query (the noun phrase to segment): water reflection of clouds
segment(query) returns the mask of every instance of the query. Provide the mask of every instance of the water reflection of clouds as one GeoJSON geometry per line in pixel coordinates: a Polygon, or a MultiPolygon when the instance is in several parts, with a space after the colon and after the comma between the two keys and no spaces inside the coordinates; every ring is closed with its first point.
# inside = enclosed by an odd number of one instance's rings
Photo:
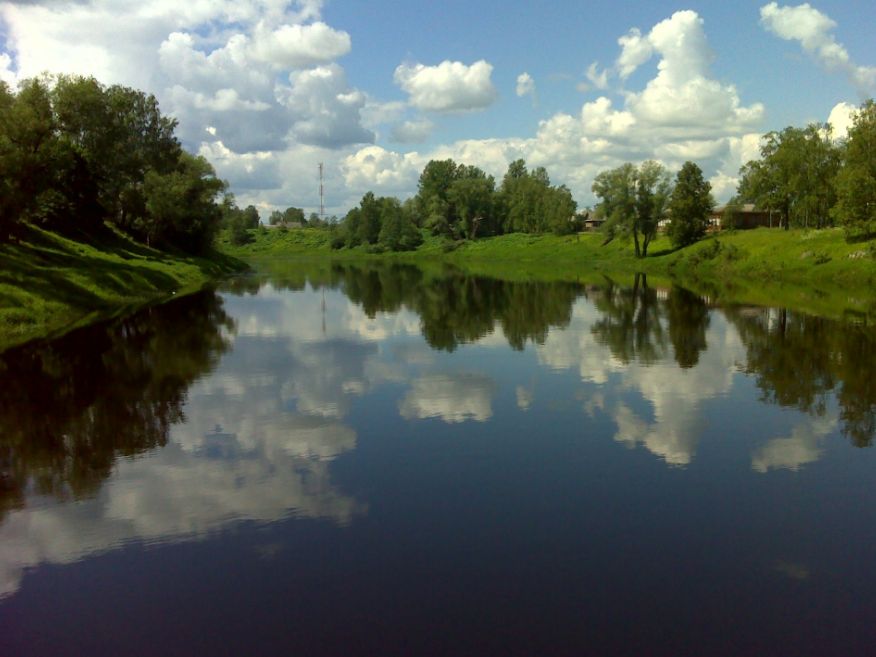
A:
{"type": "Polygon", "coordinates": [[[571,323],[564,329],[554,329],[550,331],[543,345],[537,345],[536,350],[539,362],[555,370],[563,370],[577,368],[583,381],[601,384],[606,384],[610,373],[623,371],[625,367],[620,361],[612,356],[610,350],[597,344],[590,330],[591,325],[601,316],[594,306],[585,300],[580,300],[573,306],[571,323]]]}
{"type": "MultiPolygon", "coordinates": [[[[235,297],[231,313],[241,321],[232,348],[214,373],[190,387],[184,409],[186,422],[171,427],[168,445],[147,456],[119,462],[96,499],[72,504],[47,504],[31,498],[27,507],[10,514],[0,528],[0,596],[17,591],[24,570],[43,562],[68,563],[135,541],[177,541],[201,538],[236,520],[267,522],[293,516],[326,519],[343,525],[367,510],[366,505],[340,490],[331,480],[330,460],[357,447],[356,431],[342,421],[349,411],[352,398],[370,390],[374,382],[399,377],[398,367],[384,367],[378,362],[378,343],[340,337],[311,321],[292,321],[289,305],[272,298],[270,289],[267,298],[235,297]]],[[[293,295],[306,307],[301,313],[321,312],[321,298],[305,293],[293,295]]],[[[341,318],[347,303],[330,294],[327,311],[341,318]]]]}
{"type": "Polygon", "coordinates": [[[756,472],[765,473],[772,469],[788,469],[796,472],[805,464],[816,462],[823,453],[822,444],[825,437],[836,430],[837,422],[835,417],[814,418],[799,425],[792,430],[790,437],[773,439],[756,449],[752,457],[752,467],[756,472]]]}
{"type": "MultiPolygon", "coordinates": [[[[0,529],[0,596],[17,590],[24,569],[42,562],[67,563],[134,541],[194,540],[237,520],[267,522],[294,515],[346,524],[368,509],[365,504],[339,489],[331,480],[331,460],[357,448],[357,431],[348,424],[354,401],[384,383],[408,385],[398,402],[399,416],[408,419],[437,418],[449,424],[492,419],[498,386],[494,378],[480,371],[435,371],[444,356],[429,347],[422,337],[419,316],[409,311],[368,315],[338,292],[323,293],[309,290],[294,293],[265,287],[259,296],[229,297],[226,307],[238,323],[232,349],[214,373],[190,387],[185,408],[186,422],[172,427],[169,445],[147,456],[120,462],[96,499],[62,506],[32,499],[26,508],[11,513],[0,529]]],[[[590,329],[603,315],[583,298],[574,304],[568,328],[550,328],[543,344],[534,346],[539,364],[553,370],[576,370],[585,385],[579,400],[591,419],[598,412],[608,414],[616,424],[615,440],[632,448],[640,444],[669,464],[683,466],[693,460],[704,424],[701,418],[706,401],[729,393],[746,352],[737,333],[720,314],[714,314],[705,334],[708,346],[693,366],[683,369],[667,358],[645,366],[635,361],[625,366],[606,345],[599,344],[590,329]]],[[[752,468],[759,473],[781,468],[795,470],[820,458],[824,437],[836,429],[836,419],[826,418],[802,422],[788,437],[766,441],[752,453],[752,468]]],[[[536,396],[534,382],[515,386],[517,408],[530,409],[536,396]]],[[[500,326],[476,342],[479,347],[509,347],[500,326]]]]}
{"type": "Polygon", "coordinates": [[[486,421],[493,416],[492,401],[498,386],[493,379],[480,373],[462,372],[431,374],[412,380],[410,389],[399,403],[399,409],[401,416],[407,419],[439,418],[449,423],[459,423],[467,420],[486,421]]]}
{"type": "Polygon", "coordinates": [[[707,331],[707,343],[721,347],[705,350],[694,367],[682,370],[672,360],[664,359],[646,366],[636,362],[625,365],[615,358],[608,347],[597,343],[591,331],[591,325],[602,316],[588,301],[580,300],[573,309],[571,323],[567,329],[550,331],[544,345],[537,347],[539,362],[553,369],[578,369],[582,380],[609,391],[612,380],[617,382],[616,391],[626,390],[638,393],[649,405],[654,420],[647,419],[630,404],[613,395],[600,394],[600,404],[588,404],[585,409],[591,416],[597,407],[611,414],[617,426],[616,440],[631,447],[640,444],[672,465],[685,465],[691,462],[699,442],[701,405],[705,400],[730,392],[738,361],[744,357],[744,347],[726,321],[713,321],[707,331]]]}
{"type": "MultiPolygon", "coordinates": [[[[315,424],[302,418],[288,418],[272,424],[240,422],[245,438],[232,433],[201,435],[198,441],[175,439],[150,457],[120,461],[96,499],[72,504],[31,504],[26,508],[10,514],[0,529],[0,597],[17,591],[24,570],[44,562],[65,564],[133,542],[195,540],[234,521],[245,520],[264,522],[277,520],[291,515],[327,519],[346,525],[367,506],[337,489],[330,480],[329,459],[356,446],[356,434],[351,428],[336,424],[315,424]]],[[[197,416],[201,400],[196,395],[185,410],[197,416]]],[[[207,413],[213,421],[216,413],[207,413]]]]}

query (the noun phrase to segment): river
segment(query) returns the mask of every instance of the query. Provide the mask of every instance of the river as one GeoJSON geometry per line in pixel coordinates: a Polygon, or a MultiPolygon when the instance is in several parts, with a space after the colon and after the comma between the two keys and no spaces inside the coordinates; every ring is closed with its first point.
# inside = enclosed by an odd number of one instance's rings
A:
{"type": "Polygon", "coordinates": [[[314,264],[281,265],[169,303],[0,354],[0,655],[680,655],[870,655],[876,642],[876,451],[876,330],[864,321],[826,319],[775,308],[716,304],[681,288],[653,286],[646,277],[590,282],[509,281],[473,275],[445,266],[314,264]]]}

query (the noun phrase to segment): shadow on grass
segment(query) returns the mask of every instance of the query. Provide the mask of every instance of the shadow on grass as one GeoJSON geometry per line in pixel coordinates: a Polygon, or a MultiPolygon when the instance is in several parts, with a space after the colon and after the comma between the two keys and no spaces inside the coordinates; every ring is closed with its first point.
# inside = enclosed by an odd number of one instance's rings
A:
{"type": "Polygon", "coordinates": [[[647,258],[658,258],[664,256],[670,255],[677,252],[677,251],[681,250],[681,247],[676,248],[668,247],[662,249],[658,251],[653,251],[648,254],[647,258]]]}
{"type": "MultiPolygon", "coordinates": [[[[21,290],[25,299],[30,296],[45,302],[52,302],[81,310],[102,309],[117,305],[117,301],[107,297],[133,298],[171,292],[180,287],[180,282],[170,274],[145,264],[149,261],[170,261],[170,265],[187,261],[168,256],[147,247],[141,247],[108,230],[95,239],[85,242],[75,242],[29,226],[18,244],[3,245],[0,249],[2,264],[0,268],[0,287],[6,286],[21,290]],[[123,262],[114,261],[111,256],[123,257],[123,262]],[[96,250],[110,257],[99,257],[96,250]]],[[[21,307],[23,300],[5,291],[0,300],[4,306],[21,307]]],[[[218,264],[198,269],[216,277],[229,270],[218,264]]]]}
{"type": "Polygon", "coordinates": [[[848,236],[845,238],[847,243],[852,244],[858,244],[868,242],[876,238],[876,233],[868,233],[868,234],[848,236]]]}

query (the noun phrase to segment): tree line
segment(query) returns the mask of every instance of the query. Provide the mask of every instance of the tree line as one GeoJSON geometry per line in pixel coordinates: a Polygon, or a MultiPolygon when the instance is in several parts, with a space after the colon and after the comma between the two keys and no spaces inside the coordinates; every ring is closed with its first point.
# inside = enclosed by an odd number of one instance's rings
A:
{"type": "Polygon", "coordinates": [[[849,240],[876,236],[876,105],[871,98],[852,114],[852,125],[846,138],[835,139],[830,124],[814,123],[804,128],[790,127],[764,135],[760,149],[761,159],[746,163],[739,172],[741,178],[735,203],[753,203],[762,209],[777,213],[784,227],[820,228],[841,226],[849,240]]]}
{"type": "Polygon", "coordinates": [[[98,232],[107,220],[139,241],[158,248],[175,247],[187,252],[199,252],[209,247],[228,211],[241,212],[233,204],[233,197],[226,198],[225,208],[216,200],[227,187],[204,157],[185,152],[174,134],[178,121],[161,114],[155,96],[120,85],[104,86],[92,77],[45,75],[24,81],[14,90],[0,81],[0,242],[16,238],[22,225],[28,223],[66,234],[98,232]]]}
{"type": "Polygon", "coordinates": [[[420,174],[417,195],[403,202],[394,197],[377,197],[371,192],[366,193],[359,206],[350,211],[333,233],[332,248],[364,246],[368,251],[395,250],[414,250],[423,241],[421,230],[453,240],[470,239],[519,232],[530,233],[553,232],[560,235],[570,234],[577,229],[577,205],[566,185],[552,186],[547,172],[542,166],[529,171],[523,159],[512,162],[498,187],[495,178],[477,167],[448,160],[431,160],[420,174]]]}

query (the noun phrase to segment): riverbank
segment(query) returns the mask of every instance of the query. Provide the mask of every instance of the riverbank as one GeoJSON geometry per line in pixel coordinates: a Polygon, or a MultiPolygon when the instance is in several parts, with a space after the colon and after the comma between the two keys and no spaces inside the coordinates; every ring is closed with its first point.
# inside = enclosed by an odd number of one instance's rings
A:
{"type": "Polygon", "coordinates": [[[840,229],[789,231],[765,228],[747,231],[732,231],[715,235],[689,247],[674,251],[668,239],[661,237],[650,244],[648,258],[636,259],[631,243],[615,240],[604,246],[604,235],[588,234],[566,236],[514,234],[491,238],[457,242],[426,236],[424,244],[414,252],[368,255],[362,248],[331,250],[328,232],[314,229],[252,231],[254,241],[242,247],[220,242],[222,252],[254,262],[274,258],[318,258],[422,262],[435,260],[450,263],[473,272],[503,277],[550,280],[577,279],[643,273],[668,281],[675,281],[696,292],[730,302],[764,305],[780,305],[821,315],[839,316],[850,315],[876,318],[876,256],[868,243],[847,244],[840,229]]]}
{"type": "Polygon", "coordinates": [[[146,247],[116,232],[108,231],[99,238],[86,241],[76,241],[33,227],[27,227],[17,244],[0,244],[0,350],[28,340],[55,334],[102,316],[124,311],[133,306],[155,302],[167,297],[198,289],[207,282],[247,268],[243,262],[225,253],[214,252],[202,257],[167,253],[146,247]]]}

